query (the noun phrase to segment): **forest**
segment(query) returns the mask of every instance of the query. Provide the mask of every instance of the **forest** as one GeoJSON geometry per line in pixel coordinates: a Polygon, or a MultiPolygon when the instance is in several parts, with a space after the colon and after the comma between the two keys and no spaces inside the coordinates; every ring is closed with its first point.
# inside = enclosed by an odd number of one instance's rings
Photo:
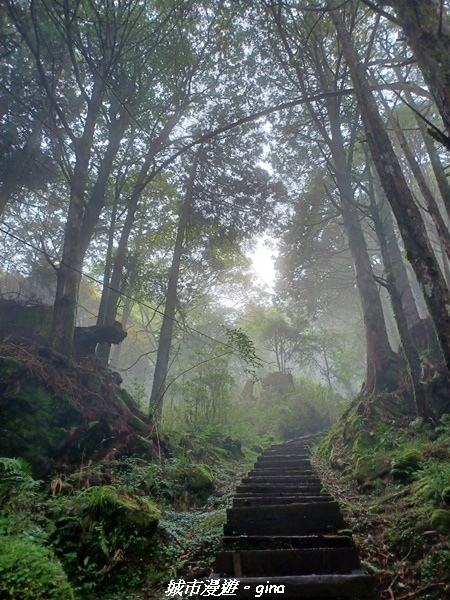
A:
{"type": "Polygon", "coordinates": [[[450,4],[449,0],[0,0],[0,575],[0,598],[7,600],[160,599],[170,579],[209,575],[220,540],[228,501],[258,455],[273,444],[313,435],[312,462],[342,507],[366,572],[373,576],[380,599],[450,598],[450,4]]]}

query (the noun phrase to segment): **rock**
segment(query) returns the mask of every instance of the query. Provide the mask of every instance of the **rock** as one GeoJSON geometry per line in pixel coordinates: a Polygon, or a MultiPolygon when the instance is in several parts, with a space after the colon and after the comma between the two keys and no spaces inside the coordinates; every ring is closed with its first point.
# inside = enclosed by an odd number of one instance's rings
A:
{"type": "Polygon", "coordinates": [[[205,497],[213,491],[214,487],[214,478],[208,466],[203,464],[184,465],[177,474],[179,478],[183,483],[187,490],[202,497],[205,497]]]}

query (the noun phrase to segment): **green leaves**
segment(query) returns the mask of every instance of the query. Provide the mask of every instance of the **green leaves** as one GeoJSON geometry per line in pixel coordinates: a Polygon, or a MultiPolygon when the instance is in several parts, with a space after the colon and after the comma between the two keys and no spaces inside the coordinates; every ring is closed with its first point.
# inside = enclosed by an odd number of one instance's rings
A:
{"type": "Polygon", "coordinates": [[[224,329],[229,343],[236,350],[240,357],[247,365],[245,372],[250,374],[255,377],[257,369],[261,367],[263,363],[259,357],[257,356],[255,346],[252,340],[245,334],[241,328],[232,329],[224,326],[224,329]]]}

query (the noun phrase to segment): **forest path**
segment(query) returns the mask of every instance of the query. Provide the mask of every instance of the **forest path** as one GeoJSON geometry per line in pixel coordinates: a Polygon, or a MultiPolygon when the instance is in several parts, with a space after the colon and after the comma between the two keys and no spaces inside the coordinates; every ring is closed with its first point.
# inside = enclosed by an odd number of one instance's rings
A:
{"type": "Polygon", "coordinates": [[[371,578],[363,573],[357,553],[342,516],[337,502],[326,492],[311,466],[309,455],[310,438],[305,437],[267,450],[259,457],[253,469],[237,488],[232,507],[227,510],[227,522],[224,528],[224,551],[217,553],[215,573],[211,578],[234,579],[240,581],[233,598],[288,598],[323,599],[327,598],[363,600],[376,598],[371,578]]]}

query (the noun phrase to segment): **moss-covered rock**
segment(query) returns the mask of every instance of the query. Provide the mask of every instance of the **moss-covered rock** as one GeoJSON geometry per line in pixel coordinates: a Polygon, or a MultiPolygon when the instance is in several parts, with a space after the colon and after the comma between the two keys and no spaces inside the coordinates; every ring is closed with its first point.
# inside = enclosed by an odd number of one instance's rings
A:
{"type": "Polygon", "coordinates": [[[434,529],[440,533],[445,534],[450,533],[450,511],[443,509],[438,509],[433,511],[430,521],[431,521],[431,525],[434,529]]]}
{"type": "Polygon", "coordinates": [[[0,536],[0,597],[4,600],[73,600],[74,595],[61,564],[51,553],[48,549],[27,539],[20,536],[0,536]]]}
{"type": "Polygon", "coordinates": [[[112,486],[94,486],[81,492],[76,499],[76,503],[81,509],[86,518],[102,522],[108,530],[117,529],[148,537],[152,536],[155,531],[159,521],[160,513],[156,506],[149,500],[121,492],[112,486]]]}
{"type": "Polygon", "coordinates": [[[446,486],[443,490],[441,494],[441,496],[442,500],[445,504],[450,505],[450,486],[446,486]]]}
{"type": "Polygon", "coordinates": [[[178,472],[178,477],[188,491],[203,497],[205,497],[213,491],[214,487],[214,478],[209,466],[202,464],[191,464],[187,465],[183,465],[178,472]]]}
{"type": "Polygon", "coordinates": [[[358,459],[353,472],[353,475],[360,485],[365,485],[378,479],[386,476],[389,472],[389,461],[387,457],[381,456],[365,456],[358,459]]]}
{"type": "Polygon", "coordinates": [[[418,470],[425,459],[423,455],[419,450],[412,448],[404,450],[402,454],[393,459],[391,463],[391,474],[394,479],[400,481],[407,481],[411,479],[412,474],[418,470]]]}

